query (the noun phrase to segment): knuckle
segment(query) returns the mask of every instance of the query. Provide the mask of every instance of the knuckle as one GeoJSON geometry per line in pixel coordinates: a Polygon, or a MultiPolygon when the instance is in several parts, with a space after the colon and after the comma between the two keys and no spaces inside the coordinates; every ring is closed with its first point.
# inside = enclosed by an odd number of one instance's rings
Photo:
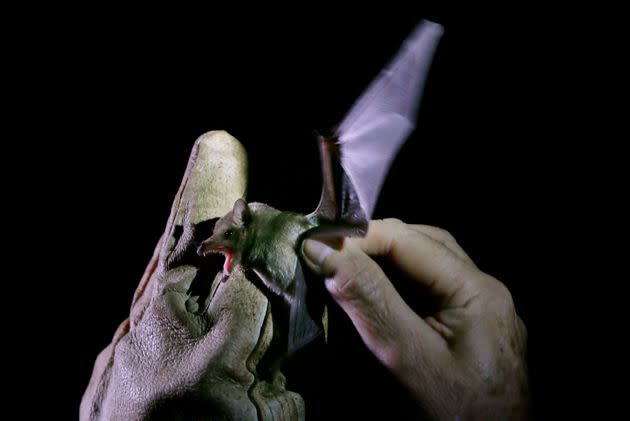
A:
{"type": "Polygon", "coordinates": [[[440,227],[428,225],[419,225],[418,227],[422,228],[423,227],[428,230],[428,234],[446,245],[454,245],[458,243],[455,238],[451,233],[451,232],[446,229],[440,227]]]}
{"type": "Polygon", "coordinates": [[[502,283],[495,279],[491,288],[489,296],[491,297],[490,302],[491,307],[500,315],[506,315],[514,313],[514,304],[512,295],[508,288],[502,283]]]}
{"type": "Polygon", "coordinates": [[[387,226],[393,228],[400,228],[406,225],[403,221],[397,218],[387,218],[380,221],[387,226]]]}
{"type": "Polygon", "coordinates": [[[403,359],[401,354],[400,347],[394,346],[381,346],[374,351],[377,357],[384,366],[390,370],[397,371],[402,367],[402,363],[403,359]]]}
{"type": "Polygon", "coordinates": [[[520,341],[519,346],[524,347],[527,341],[528,335],[527,327],[526,326],[523,320],[517,314],[516,317],[516,330],[519,335],[520,341]]]}
{"type": "Polygon", "coordinates": [[[436,227],[436,231],[438,232],[438,235],[442,237],[447,243],[452,242],[452,243],[456,243],[455,237],[447,230],[442,228],[436,227]]]}

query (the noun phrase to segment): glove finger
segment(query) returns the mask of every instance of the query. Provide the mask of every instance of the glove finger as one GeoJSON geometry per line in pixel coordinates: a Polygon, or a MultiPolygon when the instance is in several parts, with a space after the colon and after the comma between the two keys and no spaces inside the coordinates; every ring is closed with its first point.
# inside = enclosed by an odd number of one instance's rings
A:
{"type": "Polygon", "coordinates": [[[195,296],[196,292],[190,290],[195,282],[202,284],[205,294],[209,293],[210,286],[217,272],[221,270],[222,261],[209,259],[200,259],[196,252],[198,243],[210,235],[215,221],[229,211],[237,199],[245,196],[247,185],[247,157],[245,149],[236,139],[224,131],[211,131],[198,138],[193,147],[183,179],[173,202],[170,215],[164,232],[147,267],[134,296],[131,313],[132,328],[141,318],[153,297],[168,296],[166,300],[176,313],[186,317],[186,306],[189,296],[195,296]]]}

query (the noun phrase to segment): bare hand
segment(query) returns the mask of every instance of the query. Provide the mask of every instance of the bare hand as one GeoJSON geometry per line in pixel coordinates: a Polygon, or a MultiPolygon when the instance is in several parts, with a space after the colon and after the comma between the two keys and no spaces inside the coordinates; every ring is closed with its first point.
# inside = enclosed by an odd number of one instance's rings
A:
{"type": "Polygon", "coordinates": [[[435,419],[526,419],[528,404],[528,385],[525,358],[526,328],[516,313],[510,292],[501,282],[478,269],[449,233],[436,227],[405,224],[395,218],[371,222],[367,238],[347,239],[342,249],[337,251],[317,241],[306,240],[303,251],[308,264],[326,278],[325,284],[331,295],[348,315],[368,348],[412,393],[422,407],[435,419]],[[368,256],[387,256],[408,276],[422,285],[439,302],[439,311],[422,319],[405,303],[379,265],[368,256]]]}

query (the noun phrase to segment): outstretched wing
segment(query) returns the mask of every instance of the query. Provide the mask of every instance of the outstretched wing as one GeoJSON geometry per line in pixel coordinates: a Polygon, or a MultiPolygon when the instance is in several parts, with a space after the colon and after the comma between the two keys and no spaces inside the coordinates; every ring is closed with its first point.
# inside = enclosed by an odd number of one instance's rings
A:
{"type": "Polygon", "coordinates": [[[378,76],[353,106],[337,130],[337,136],[340,149],[341,164],[355,189],[367,218],[371,218],[383,182],[391,164],[403,143],[414,129],[417,111],[434,52],[443,32],[442,25],[428,21],[422,21],[414,30],[390,63],[378,76]]]}
{"type": "Polygon", "coordinates": [[[323,178],[323,191],[319,206],[311,216],[320,227],[310,232],[308,236],[317,235],[343,236],[364,234],[370,220],[384,180],[392,162],[404,142],[415,127],[416,115],[426,77],[436,48],[443,31],[442,25],[428,21],[422,21],[407,39],[398,53],[356,102],[338,128],[333,139],[320,138],[323,178]],[[333,222],[339,225],[326,227],[326,222],[333,222]]]}

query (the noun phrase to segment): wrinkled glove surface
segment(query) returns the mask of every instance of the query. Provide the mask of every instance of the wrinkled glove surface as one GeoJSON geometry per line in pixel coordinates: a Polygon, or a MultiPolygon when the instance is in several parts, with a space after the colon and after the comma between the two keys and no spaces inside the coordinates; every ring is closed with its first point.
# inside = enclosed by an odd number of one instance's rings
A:
{"type": "Polygon", "coordinates": [[[269,352],[274,333],[273,317],[268,299],[237,269],[225,280],[221,274],[223,259],[201,258],[196,253],[197,245],[211,233],[214,221],[230,210],[236,199],[245,195],[247,183],[247,160],[245,151],[240,143],[226,132],[216,131],[201,136],[194,145],[185,175],[174,202],[167,226],[134,296],[129,318],[120,325],[110,345],[101,352],[96,361],[91,379],[81,402],[80,420],[193,419],[197,420],[304,419],[304,404],[300,395],[285,390],[283,377],[269,352]]]}

